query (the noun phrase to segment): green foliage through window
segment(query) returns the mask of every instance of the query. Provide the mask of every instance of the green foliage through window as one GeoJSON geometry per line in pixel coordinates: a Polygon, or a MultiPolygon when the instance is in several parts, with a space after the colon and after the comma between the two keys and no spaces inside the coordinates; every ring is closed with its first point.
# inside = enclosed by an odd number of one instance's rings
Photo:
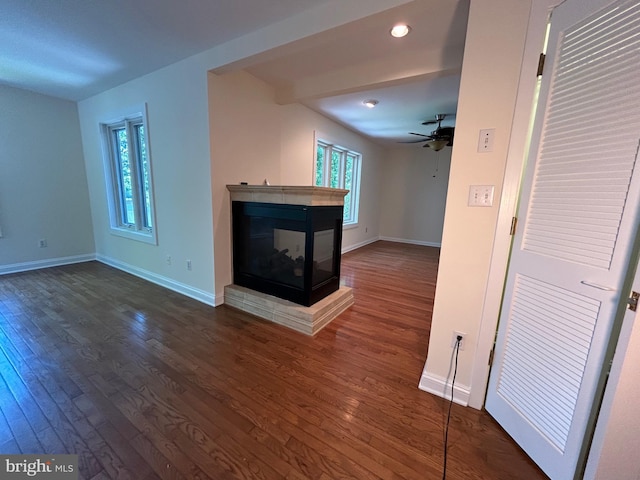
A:
{"type": "Polygon", "coordinates": [[[122,210],[122,223],[129,225],[135,225],[135,215],[133,203],[133,199],[131,175],[131,169],[129,159],[129,148],[126,130],[124,127],[112,130],[117,147],[118,184],[121,203],[126,206],[122,210]]]}
{"type": "Polygon", "coordinates": [[[345,197],[345,202],[343,220],[343,225],[356,224],[358,217],[358,200],[361,154],[323,141],[318,141],[317,144],[315,164],[315,185],[350,190],[345,197]]]}
{"type": "Polygon", "coordinates": [[[326,147],[318,144],[317,149],[315,171],[315,186],[324,186],[324,177],[323,172],[325,153],[326,147]]]}

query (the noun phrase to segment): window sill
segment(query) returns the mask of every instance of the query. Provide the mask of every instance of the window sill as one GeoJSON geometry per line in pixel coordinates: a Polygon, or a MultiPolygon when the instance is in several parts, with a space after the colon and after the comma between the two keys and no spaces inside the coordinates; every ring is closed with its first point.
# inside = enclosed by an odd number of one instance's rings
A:
{"type": "Polygon", "coordinates": [[[137,231],[124,228],[112,227],[110,229],[111,234],[122,237],[134,240],[153,245],[157,245],[157,237],[154,231],[150,233],[137,231]]]}

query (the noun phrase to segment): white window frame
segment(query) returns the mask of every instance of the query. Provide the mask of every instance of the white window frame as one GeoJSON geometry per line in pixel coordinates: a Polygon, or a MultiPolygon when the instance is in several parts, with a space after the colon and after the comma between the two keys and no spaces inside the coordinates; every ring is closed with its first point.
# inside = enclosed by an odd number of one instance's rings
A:
{"type": "Polygon", "coordinates": [[[347,148],[319,138],[315,141],[313,172],[314,178],[314,185],[330,187],[331,178],[331,160],[334,152],[338,153],[340,157],[338,188],[345,189],[347,157],[349,156],[353,157],[350,194],[345,197],[345,199],[343,227],[355,227],[358,225],[359,209],[359,199],[362,155],[352,149],[347,148]],[[317,152],[319,147],[325,148],[325,154],[323,160],[323,177],[321,182],[316,176],[317,152]]]}
{"type": "Polygon", "coordinates": [[[149,131],[145,104],[113,116],[107,121],[100,123],[100,132],[102,140],[103,156],[111,234],[151,244],[157,245],[157,232],[154,203],[151,155],[149,145],[149,131]],[[119,158],[113,132],[122,128],[126,129],[130,161],[133,207],[135,221],[131,223],[126,223],[124,212],[126,208],[122,192],[121,177],[119,173],[120,165],[119,158]],[[137,125],[142,125],[144,129],[144,147],[146,155],[149,201],[149,209],[145,207],[145,194],[142,163],[138,145],[139,138],[134,132],[137,125]]]}

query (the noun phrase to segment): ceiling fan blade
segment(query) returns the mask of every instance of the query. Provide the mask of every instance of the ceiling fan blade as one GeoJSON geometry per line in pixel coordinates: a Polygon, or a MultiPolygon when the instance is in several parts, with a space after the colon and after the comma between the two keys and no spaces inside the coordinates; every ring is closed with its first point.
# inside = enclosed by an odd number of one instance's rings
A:
{"type": "Polygon", "coordinates": [[[422,138],[418,140],[414,140],[400,141],[396,143],[417,143],[426,142],[434,139],[431,135],[427,135],[413,132],[408,132],[409,134],[418,136],[424,138],[422,138]]]}
{"type": "Polygon", "coordinates": [[[426,121],[422,122],[422,125],[425,125],[438,124],[438,128],[440,128],[441,123],[447,116],[451,116],[451,114],[436,114],[434,120],[426,121]]]}

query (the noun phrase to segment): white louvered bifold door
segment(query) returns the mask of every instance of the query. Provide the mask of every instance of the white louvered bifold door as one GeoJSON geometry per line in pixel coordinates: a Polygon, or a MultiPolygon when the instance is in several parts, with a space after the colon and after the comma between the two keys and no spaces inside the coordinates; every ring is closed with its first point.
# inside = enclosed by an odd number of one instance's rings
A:
{"type": "Polygon", "coordinates": [[[617,307],[625,295],[621,288],[638,228],[640,193],[640,177],[637,160],[640,137],[640,1],[568,0],[553,11],[548,52],[518,215],[520,224],[514,240],[486,404],[487,409],[505,429],[552,479],[570,479],[574,477],[592,408],[617,307]]]}

